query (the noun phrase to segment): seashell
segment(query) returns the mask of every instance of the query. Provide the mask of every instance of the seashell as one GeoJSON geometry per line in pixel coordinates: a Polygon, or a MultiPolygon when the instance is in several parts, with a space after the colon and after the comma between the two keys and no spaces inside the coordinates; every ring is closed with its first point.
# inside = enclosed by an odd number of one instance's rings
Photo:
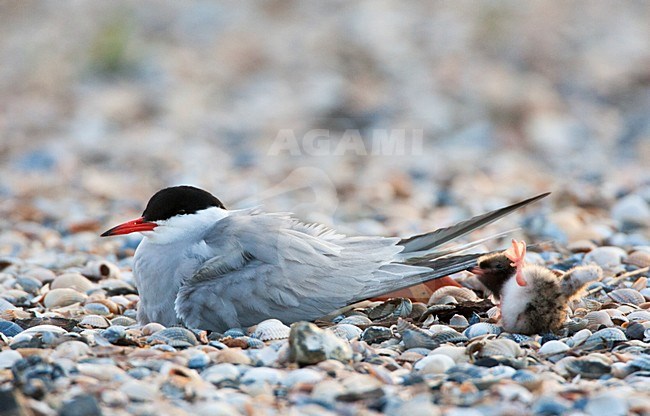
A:
{"type": "Polygon", "coordinates": [[[351,315],[342,319],[337,323],[340,324],[349,324],[357,326],[362,325],[370,325],[373,323],[372,322],[367,316],[363,315],[351,315]]]}
{"type": "Polygon", "coordinates": [[[589,321],[587,319],[581,318],[573,318],[565,323],[565,327],[568,331],[569,334],[573,334],[576,333],[581,330],[585,329],[589,325],[589,321]]]}
{"type": "Polygon", "coordinates": [[[634,310],[634,311],[630,313],[626,316],[629,322],[635,321],[642,322],[646,322],[650,321],[650,311],[644,310],[634,310]]]}
{"type": "Polygon", "coordinates": [[[86,295],[75,290],[70,288],[60,288],[56,289],[53,289],[48,292],[43,299],[43,303],[46,308],[57,308],[71,305],[75,303],[83,302],[86,298],[86,295]]]}
{"type": "Polygon", "coordinates": [[[28,306],[29,302],[35,297],[33,295],[23,290],[17,289],[12,289],[8,290],[4,290],[3,292],[0,292],[0,297],[4,299],[12,304],[16,306],[28,306]]]}
{"type": "Polygon", "coordinates": [[[648,287],[648,281],[647,277],[643,276],[641,277],[640,277],[632,284],[631,288],[635,290],[640,291],[648,287]]]}
{"type": "Polygon", "coordinates": [[[145,325],[141,328],[142,335],[148,336],[153,334],[166,328],[162,325],[158,323],[153,322],[145,325]]]}
{"type": "Polygon", "coordinates": [[[257,383],[267,383],[271,385],[275,385],[279,384],[283,381],[285,374],[284,372],[278,369],[272,368],[258,367],[254,367],[249,369],[242,375],[241,380],[242,385],[249,385],[257,383]]]}
{"type": "Polygon", "coordinates": [[[484,322],[480,322],[469,326],[463,333],[467,338],[472,339],[481,336],[491,334],[499,335],[502,331],[502,328],[500,326],[493,324],[484,322]]]}
{"type": "Polygon", "coordinates": [[[283,385],[290,389],[297,386],[304,386],[315,385],[325,379],[326,376],[324,372],[319,371],[309,368],[300,368],[302,369],[291,370],[281,382],[283,385]]]}
{"type": "Polygon", "coordinates": [[[366,342],[369,344],[381,343],[390,339],[393,337],[393,332],[391,328],[384,327],[380,326],[368,326],[362,333],[360,337],[361,340],[366,342]]]}
{"type": "Polygon", "coordinates": [[[333,326],[329,328],[333,333],[341,338],[349,341],[359,339],[362,333],[362,330],[356,326],[349,324],[343,324],[339,323],[339,324],[333,326]]]}
{"type": "Polygon", "coordinates": [[[85,293],[95,288],[96,287],[92,282],[82,275],[78,273],[66,273],[56,277],[50,284],[50,289],[72,289],[78,292],[85,293]]]}
{"type": "Polygon", "coordinates": [[[597,248],[596,244],[589,240],[581,239],[583,240],[578,240],[571,242],[566,246],[568,250],[574,253],[586,253],[593,250],[593,249],[597,248]]]}
{"type": "Polygon", "coordinates": [[[495,307],[490,308],[486,313],[488,317],[492,322],[496,322],[499,318],[500,314],[500,308],[497,306],[493,306],[495,307]]]}
{"type": "Polygon", "coordinates": [[[31,327],[27,329],[22,332],[24,334],[31,334],[48,332],[59,335],[68,333],[65,329],[57,326],[44,324],[45,325],[38,325],[31,327]]]}
{"type": "Polygon", "coordinates": [[[609,341],[623,341],[627,340],[624,334],[620,329],[616,328],[604,328],[592,334],[591,338],[600,338],[609,341]]]}
{"type": "Polygon", "coordinates": [[[567,342],[567,344],[571,347],[575,347],[579,346],[585,342],[592,334],[591,330],[586,329],[582,329],[573,335],[567,342]]]}
{"type": "Polygon", "coordinates": [[[566,363],[565,368],[569,373],[570,375],[575,376],[579,375],[580,377],[588,379],[598,379],[605,375],[610,374],[612,361],[603,355],[599,354],[592,354],[572,360],[571,360],[566,363]]]}
{"type": "Polygon", "coordinates": [[[607,294],[610,298],[616,302],[629,304],[638,305],[645,302],[645,297],[638,291],[634,289],[628,288],[623,288],[621,289],[617,289],[612,291],[607,294]]]}
{"type": "Polygon", "coordinates": [[[563,353],[571,349],[569,346],[563,342],[558,340],[552,340],[545,343],[541,346],[537,352],[539,355],[546,356],[550,356],[563,353]]]}
{"type": "Polygon", "coordinates": [[[34,278],[38,280],[42,283],[52,282],[56,277],[56,274],[52,271],[48,269],[41,267],[34,267],[27,270],[23,273],[24,276],[34,278]]]}
{"type": "Polygon", "coordinates": [[[106,316],[106,315],[110,315],[111,313],[107,306],[101,303],[93,302],[84,305],[84,310],[92,314],[106,316]]]}
{"type": "Polygon", "coordinates": [[[644,251],[634,251],[628,255],[624,261],[624,263],[636,266],[642,268],[650,266],[650,252],[644,251]]]}
{"type": "Polygon", "coordinates": [[[500,338],[510,339],[510,340],[514,341],[519,344],[531,344],[531,343],[537,346],[539,345],[535,339],[528,335],[523,334],[509,333],[501,333],[500,338]]]}
{"type": "Polygon", "coordinates": [[[585,298],[582,300],[585,307],[588,311],[597,311],[601,309],[602,307],[602,303],[593,299],[585,298]]]}
{"type": "Polygon", "coordinates": [[[456,301],[452,303],[467,302],[475,302],[481,299],[471,290],[463,287],[451,286],[444,286],[434,292],[427,303],[428,305],[439,304],[443,304],[450,303],[447,301],[442,301],[448,296],[452,298],[456,301]]]}
{"type": "Polygon", "coordinates": [[[485,376],[487,370],[485,368],[466,363],[460,363],[451,368],[446,371],[446,379],[453,382],[462,383],[466,381],[479,380],[485,376]]]}
{"type": "Polygon", "coordinates": [[[231,328],[227,330],[223,333],[224,338],[225,337],[230,337],[235,338],[242,337],[246,335],[246,331],[245,331],[241,328],[231,328]]]}
{"type": "Polygon", "coordinates": [[[22,332],[23,332],[23,328],[13,322],[2,319],[0,319],[0,333],[1,333],[8,337],[12,337],[22,332]]]}
{"type": "Polygon", "coordinates": [[[100,281],[100,288],[106,291],[107,295],[112,296],[116,295],[137,294],[136,290],[133,286],[126,282],[122,280],[116,279],[108,279],[100,281]]]}
{"type": "Polygon", "coordinates": [[[244,340],[246,343],[246,347],[256,349],[263,348],[267,345],[261,340],[256,338],[248,337],[241,337],[237,339],[244,340]]]}
{"type": "Polygon", "coordinates": [[[146,382],[133,379],[126,382],[119,387],[119,390],[128,396],[128,398],[135,402],[150,402],[158,399],[159,394],[157,386],[146,382]]]}
{"type": "Polygon", "coordinates": [[[206,381],[211,383],[218,387],[222,387],[231,386],[236,387],[240,376],[240,370],[233,364],[224,362],[210,367],[201,373],[201,377],[206,381]]]}
{"type": "Polygon", "coordinates": [[[13,310],[17,309],[17,307],[10,302],[5,299],[1,297],[0,298],[0,313],[2,313],[6,311],[13,310]]]}
{"type": "Polygon", "coordinates": [[[584,318],[589,322],[589,327],[596,328],[602,325],[609,327],[615,326],[610,316],[606,311],[602,310],[592,311],[586,314],[584,318]]]}
{"type": "Polygon", "coordinates": [[[496,356],[501,357],[510,357],[515,358],[523,355],[523,351],[517,343],[509,339],[490,339],[477,341],[475,346],[468,345],[468,350],[473,351],[477,348],[476,358],[487,358],[496,356]]]}
{"type": "Polygon", "coordinates": [[[579,348],[586,350],[591,350],[605,348],[611,348],[616,342],[627,341],[627,338],[621,330],[617,328],[605,328],[593,333],[579,348]]]}
{"type": "Polygon", "coordinates": [[[625,329],[625,334],[628,339],[633,340],[644,340],[646,327],[642,324],[638,322],[632,321],[625,329]]]}
{"type": "Polygon", "coordinates": [[[301,365],[315,364],[328,359],[333,359],[343,362],[347,362],[352,359],[352,350],[349,343],[339,338],[330,331],[321,329],[311,323],[303,322],[292,323],[289,339],[289,360],[297,363],[301,365]]]}
{"type": "Polygon", "coordinates": [[[20,352],[13,350],[9,349],[0,352],[0,369],[7,369],[13,367],[14,363],[23,358],[20,352]]]}
{"type": "Polygon", "coordinates": [[[544,379],[537,374],[529,370],[522,369],[517,371],[512,375],[511,379],[517,383],[521,385],[531,391],[535,390],[540,387],[544,379]]]}
{"type": "Polygon", "coordinates": [[[444,373],[455,365],[454,360],[450,357],[446,355],[438,354],[434,354],[424,357],[419,360],[414,364],[413,369],[416,372],[423,375],[430,374],[442,374],[444,373]]]}
{"type": "Polygon", "coordinates": [[[87,264],[83,270],[82,274],[89,277],[94,280],[111,279],[119,279],[120,275],[120,269],[115,265],[107,261],[102,260],[100,261],[92,261],[87,264]]]}
{"type": "Polygon", "coordinates": [[[110,322],[104,317],[99,315],[87,315],[79,322],[78,326],[84,328],[107,328],[110,326],[110,322]]]}
{"type": "Polygon", "coordinates": [[[617,309],[605,309],[604,311],[608,314],[615,325],[621,325],[626,322],[628,322],[628,318],[623,314],[623,312],[617,309]]]}
{"type": "Polygon", "coordinates": [[[403,344],[406,349],[415,348],[424,348],[431,349],[439,346],[439,342],[435,341],[431,333],[412,324],[402,319],[398,319],[398,323],[395,327],[396,331],[401,335],[403,344]]]}
{"type": "Polygon", "coordinates": [[[438,345],[446,343],[452,343],[465,342],[469,340],[466,336],[450,328],[449,329],[432,334],[432,338],[438,345]]]}
{"type": "Polygon", "coordinates": [[[277,319],[269,319],[258,323],[251,337],[259,339],[263,341],[267,341],[284,339],[289,338],[290,328],[277,319]]]}
{"type": "Polygon", "coordinates": [[[443,345],[432,350],[429,355],[439,354],[448,356],[453,359],[455,363],[463,363],[469,361],[469,357],[467,354],[466,348],[461,346],[443,345]]]}
{"type": "Polygon", "coordinates": [[[52,354],[52,358],[58,359],[65,358],[75,361],[79,360],[81,358],[91,355],[91,348],[85,343],[80,341],[72,340],[70,341],[66,341],[58,345],[55,349],[52,354]]]}
{"type": "Polygon", "coordinates": [[[465,328],[469,326],[469,322],[465,316],[456,314],[450,318],[449,325],[456,328],[465,328]]]}
{"type": "Polygon", "coordinates": [[[409,316],[411,318],[414,320],[420,320],[421,317],[427,312],[428,308],[426,304],[422,302],[414,302],[412,305],[412,310],[409,316]]]}
{"type": "Polygon", "coordinates": [[[198,351],[191,356],[188,360],[187,367],[191,369],[201,369],[207,367],[210,363],[210,359],[208,355],[204,352],[198,351]]]}
{"type": "Polygon", "coordinates": [[[406,317],[410,315],[412,311],[412,302],[406,298],[393,298],[374,307],[370,308],[367,312],[367,316],[373,321],[382,320],[393,317],[393,318],[406,317]]]}
{"type": "Polygon", "coordinates": [[[453,305],[458,304],[458,302],[454,297],[450,295],[446,295],[436,300],[436,302],[432,305],[453,305]]]}
{"type": "Polygon", "coordinates": [[[639,354],[630,361],[628,363],[629,366],[633,368],[637,371],[650,371],[650,354],[639,354]]]}
{"type": "Polygon", "coordinates": [[[106,306],[110,313],[115,314],[119,314],[123,309],[122,307],[115,302],[109,299],[96,299],[92,301],[94,303],[98,303],[103,305],[106,306]]]}
{"type": "Polygon", "coordinates": [[[134,325],[137,323],[134,319],[124,316],[117,316],[110,321],[111,325],[117,325],[127,327],[134,325]]]}
{"type": "Polygon", "coordinates": [[[423,350],[427,352],[424,354],[418,351],[423,349],[416,348],[412,348],[414,349],[409,349],[403,352],[397,359],[399,362],[408,363],[414,363],[422,359],[431,350],[425,349],[423,350]]]}
{"type": "Polygon", "coordinates": [[[16,277],[16,283],[25,291],[33,295],[37,295],[43,284],[41,281],[33,277],[29,276],[23,276],[25,275],[16,277]]]}
{"type": "Polygon", "coordinates": [[[605,269],[610,270],[616,270],[621,264],[623,260],[627,257],[627,253],[621,248],[613,246],[602,246],[594,249],[585,255],[583,263],[588,264],[593,262],[605,269]]]}
{"type": "Polygon", "coordinates": [[[193,332],[181,327],[169,327],[156,332],[147,338],[147,343],[152,344],[164,343],[165,344],[177,348],[184,348],[197,345],[198,342],[193,332]]]}
{"type": "Polygon", "coordinates": [[[108,328],[101,332],[101,334],[106,340],[112,344],[118,344],[123,340],[127,338],[126,328],[118,325],[112,325],[108,327],[108,328]]]}
{"type": "Polygon", "coordinates": [[[623,304],[625,305],[621,305],[616,308],[618,310],[625,315],[626,315],[634,311],[640,310],[639,309],[637,306],[628,304],[623,304]]]}

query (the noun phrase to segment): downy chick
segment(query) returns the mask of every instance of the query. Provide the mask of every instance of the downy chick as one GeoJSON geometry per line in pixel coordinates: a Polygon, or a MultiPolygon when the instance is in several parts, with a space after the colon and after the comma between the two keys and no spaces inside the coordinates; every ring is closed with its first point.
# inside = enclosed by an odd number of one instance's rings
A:
{"type": "Polygon", "coordinates": [[[551,332],[559,330],[565,321],[568,301],[579,293],[582,288],[591,281],[598,280],[602,277],[602,270],[596,265],[579,266],[568,271],[560,277],[556,276],[553,271],[541,266],[525,263],[526,243],[513,241],[512,247],[502,253],[493,254],[488,258],[479,258],[479,267],[483,272],[478,279],[500,299],[501,323],[505,331],[514,333],[529,334],[551,332]],[[509,261],[509,267],[504,267],[505,259],[509,261]]]}

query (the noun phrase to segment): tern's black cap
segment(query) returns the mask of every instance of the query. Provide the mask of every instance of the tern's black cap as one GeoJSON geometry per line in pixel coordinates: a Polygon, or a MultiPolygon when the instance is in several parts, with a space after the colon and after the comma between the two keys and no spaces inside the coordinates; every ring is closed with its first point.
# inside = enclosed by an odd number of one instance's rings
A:
{"type": "Polygon", "coordinates": [[[159,191],[151,197],[143,213],[144,220],[150,222],[168,219],[177,215],[192,214],[198,211],[212,207],[217,207],[225,209],[224,205],[214,196],[208,192],[198,188],[190,186],[176,186],[163,189],[159,191]]]}

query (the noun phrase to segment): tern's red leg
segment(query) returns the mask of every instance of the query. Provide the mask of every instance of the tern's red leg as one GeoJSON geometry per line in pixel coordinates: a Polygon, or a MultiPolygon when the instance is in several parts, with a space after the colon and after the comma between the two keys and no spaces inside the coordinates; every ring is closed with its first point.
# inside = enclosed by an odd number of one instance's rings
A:
{"type": "Polygon", "coordinates": [[[512,241],[512,247],[506,250],[505,254],[508,259],[512,261],[512,266],[516,268],[516,279],[517,283],[521,286],[525,286],[527,283],[523,275],[523,269],[525,265],[526,245],[525,241],[517,242],[514,238],[512,241]]]}

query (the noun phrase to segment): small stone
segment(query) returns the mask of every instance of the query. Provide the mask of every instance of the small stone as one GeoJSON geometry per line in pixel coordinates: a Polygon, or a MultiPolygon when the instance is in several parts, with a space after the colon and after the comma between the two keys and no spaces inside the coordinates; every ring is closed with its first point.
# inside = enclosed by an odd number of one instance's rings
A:
{"type": "Polygon", "coordinates": [[[59,414],[61,416],[94,416],[101,415],[102,413],[95,397],[89,394],[81,394],[68,401],[64,402],[59,414]]]}
{"type": "Polygon", "coordinates": [[[126,394],[131,400],[138,401],[146,402],[155,400],[158,395],[158,390],[157,386],[150,383],[140,381],[136,380],[129,380],[120,386],[120,391],[126,394]]]}
{"type": "Polygon", "coordinates": [[[641,227],[650,225],[650,205],[640,196],[636,194],[630,194],[618,200],[611,210],[611,217],[618,222],[623,229],[641,227]]]}
{"type": "Polygon", "coordinates": [[[23,358],[20,352],[9,349],[0,352],[0,369],[11,368],[15,362],[23,358]]]}
{"type": "Polygon", "coordinates": [[[343,362],[351,361],[352,355],[352,350],[348,342],[338,337],[330,331],[321,329],[312,323],[304,322],[297,322],[292,325],[289,340],[290,355],[289,359],[301,365],[315,364],[328,359],[334,359],[343,362]]]}
{"type": "Polygon", "coordinates": [[[229,348],[223,350],[218,353],[216,360],[217,363],[225,363],[238,364],[251,365],[252,362],[250,357],[245,354],[240,348],[229,348]]]}

